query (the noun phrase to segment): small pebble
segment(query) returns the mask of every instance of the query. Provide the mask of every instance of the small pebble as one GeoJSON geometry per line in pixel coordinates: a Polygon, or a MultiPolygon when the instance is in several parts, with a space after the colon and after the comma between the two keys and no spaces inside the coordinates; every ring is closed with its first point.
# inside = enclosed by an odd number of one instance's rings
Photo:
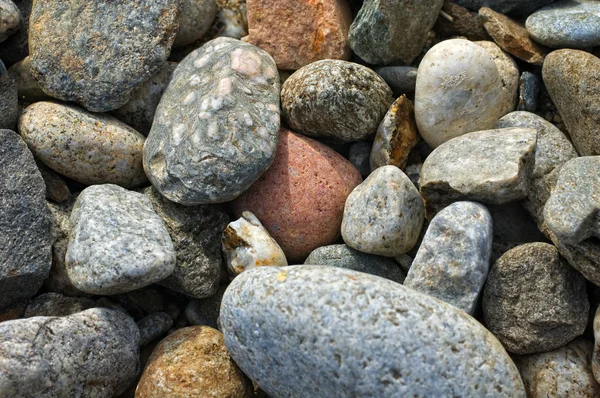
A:
{"type": "Polygon", "coordinates": [[[519,95],[517,109],[519,111],[535,112],[537,108],[538,99],[540,88],[540,79],[536,74],[526,71],[521,74],[519,81],[519,95]]]}
{"type": "Polygon", "coordinates": [[[218,11],[216,0],[183,0],[181,3],[181,17],[176,35],[173,44],[174,47],[181,47],[195,42],[203,37],[205,33],[209,30],[218,11]]]}
{"type": "Polygon", "coordinates": [[[350,144],[348,155],[348,159],[353,166],[358,170],[363,178],[365,178],[369,175],[371,171],[370,162],[370,158],[372,147],[372,143],[368,142],[361,141],[350,144]]]}
{"type": "Polygon", "coordinates": [[[161,312],[157,312],[147,316],[137,322],[137,326],[140,332],[140,338],[139,343],[140,347],[146,345],[152,341],[166,334],[169,329],[173,326],[173,320],[167,313],[161,312]]]}
{"type": "Polygon", "coordinates": [[[41,162],[35,158],[36,164],[41,174],[45,184],[46,188],[46,198],[56,202],[63,202],[69,199],[71,193],[68,186],[63,178],[57,173],[45,165],[41,162]]]}
{"type": "Polygon", "coordinates": [[[382,77],[392,90],[395,97],[398,97],[404,94],[414,94],[417,75],[417,68],[406,66],[385,66],[375,68],[374,70],[378,75],[382,77]]]}
{"type": "Polygon", "coordinates": [[[21,22],[21,15],[19,10],[17,6],[10,0],[0,0],[0,42],[4,41],[18,30],[20,26],[21,22]]]}
{"type": "Polygon", "coordinates": [[[33,0],[20,0],[15,2],[14,2],[18,8],[21,16],[21,24],[18,30],[4,41],[0,43],[0,58],[5,64],[8,67],[24,59],[29,54],[28,41],[29,19],[32,6],[33,0]]]}

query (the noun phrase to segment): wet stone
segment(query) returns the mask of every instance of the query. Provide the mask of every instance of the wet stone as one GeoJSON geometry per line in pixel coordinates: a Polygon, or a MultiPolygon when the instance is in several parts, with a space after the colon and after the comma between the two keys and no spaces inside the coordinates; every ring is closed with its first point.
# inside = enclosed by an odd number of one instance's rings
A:
{"type": "Polygon", "coordinates": [[[0,0],[0,42],[4,41],[18,30],[21,23],[21,15],[19,10],[17,6],[10,0],[0,0]]]}

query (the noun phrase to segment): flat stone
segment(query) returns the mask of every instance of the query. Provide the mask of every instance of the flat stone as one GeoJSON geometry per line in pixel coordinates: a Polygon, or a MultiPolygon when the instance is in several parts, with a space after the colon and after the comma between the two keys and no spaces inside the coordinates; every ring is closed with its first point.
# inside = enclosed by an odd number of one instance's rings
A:
{"type": "Polygon", "coordinates": [[[398,283],[403,283],[406,277],[406,273],[402,270],[401,266],[392,259],[384,257],[361,252],[350,247],[344,244],[337,244],[335,245],[323,246],[314,250],[307,258],[304,263],[310,265],[317,265],[337,267],[366,273],[388,279],[398,283]]]}
{"type": "Polygon", "coordinates": [[[529,16],[526,21],[526,28],[532,39],[541,44],[553,48],[581,48],[594,47],[600,45],[600,5],[597,1],[583,0],[562,0],[538,10],[529,16]]]}
{"type": "Polygon", "coordinates": [[[19,119],[19,132],[35,156],[50,168],[61,174],[87,185],[109,183],[131,188],[147,183],[142,164],[144,138],[140,133],[110,115],[92,113],[76,106],[49,102],[37,102],[26,108],[19,119]]]}
{"type": "Polygon", "coordinates": [[[406,66],[385,66],[375,68],[374,70],[378,75],[382,77],[392,90],[395,97],[405,94],[410,94],[414,93],[415,89],[417,74],[417,68],[406,66]]]}
{"type": "Polygon", "coordinates": [[[93,294],[117,294],[141,288],[164,279],[173,272],[175,264],[175,251],[168,231],[164,223],[153,210],[150,200],[144,195],[110,184],[92,186],[83,190],[77,199],[70,217],[71,226],[70,239],[66,256],[66,265],[69,278],[75,287],[85,292],[93,294]]]}
{"type": "Polygon", "coordinates": [[[345,1],[310,2],[302,1],[282,2],[275,0],[247,0],[248,35],[243,40],[259,47],[272,55],[279,69],[290,70],[295,70],[314,62],[325,59],[339,59],[346,60],[350,59],[350,49],[348,41],[348,34],[352,18],[350,7],[345,1]]]}
{"type": "Polygon", "coordinates": [[[334,243],[339,238],[345,202],[349,194],[362,180],[359,172],[344,158],[328,146],[294,133],[289,130],[281,129],[275,162],[264,175],[246,192],[232,203],[235,217],[240,217],[243,211],[252,212],[281,247],[290,263],[296,263],[305,259],[308,254],[318,247],[334,243]]]}
{"type": "Polygon", "coordinates": [[[116,311],[103,308],[95,308],[64,317],[35,317],[4,322],[0,323],[0,391],[8,397],[38,397],[85,396],[107,398],[118,396],[128,388],[135,380],[139,364],[139,331],[132,319],[126,315],[116,311]]]}
{"type": "Polygon", "coordinates": [[[149,315],[143,318],[136,323],[140,333],[140,340],[139,342],[140,346],[144,346],[167,333],[167,332],[173,325],[173,320],[166,312],[158,312],[149,315]]]}
{"type": "Polygon", "coordinates": [[[22,60],[29,54],[28,43],[29,18],[33,0],[12,0],[18,7],[21,17],[21,23],[19,29],[7,39],[0,43],[0,58],[8,68],[9,67],[22,60]]]}
{"type": "Polygon", "coordinates": [[[501,103],[503,107],[502,114],[504,115],[515,110],[517,103],[518,96],[517,93],[519,85],[519,69],[514,59],[509,54],[505,52],[497,45],[491,41],[480,41],[475,43],[487,50],[495,61],[502,84],[502,98],[501,103]]]}
{"type": "Polygon", "coordinates": [[[446,18],[440,15],[434,27],[435,32],[442,37],[450,38],[453,37],[464,37],[472,41],[489,40],[489,36],[483,27],[479,22],[477,15],[472,13],[464,7],[453,2],[445,1],[442,7],[442,11],[451,18],[446,18]]]}
{"type": "Polygon", "coordinates": [[[278,72],[271,56],[257,47],[229,38],[218,38],[209,42],[186,57],[177,67],[156,111],[154,121],[144,148],[144,167],[150,180],[160,193],[172,201],[186,205],[192,205],[230,201],[246,190],[263,174],[274,160],[280,124],[278,72]]]}
{"type": "Polygon", "coordinates": [[[479,11],[479,17],[481,22],[488,33],[501,48],[505,51],[526,62],[536,65],[542,65],[547,51],[531,40],[525,27],[521,24],[510,18],[487,7],[482,7],[479,11]]]}
{"type": "Polygon", "coordinates": [[[0,0],[0,42],[4,41],[18,30],[20,26],[21,22],[21,15],[18,7],[10,0],[0,0]]]}
{"type": "Polygon", "coordinates": [[[443,0],[365,0],[362,7],[350,27],[349,40],[352,50],[362,59],[371,64],[379,65],[396,64],[410,65],[421,52],[426,42],[428,34],[436,21],[440,10],[443,4],[443,0]]]}
{"type": "Polygon", "coordinates": [[[415,117],[420,134],[429,145],[434,148],[453,138],[471,132],[493,128],[506,106],[501,102],[507,98],[503,94],[503,85],[495,62],[489,52],[476,44],[462,39],[444,40],[430,49],[426,54],[419,66],[415,94],[415,117]]]}
{"type": "Polygon", "coordinates": [[[212,328],[218,328],[217,324],[220,310],[220,306],[224,292],[227,286],[225,285],[221,285],[217,293],[212,296],[198,300],[198,299],[191,300],[186,307],[184,313],[187,320],[190,325],[197,325],[208,326],[212,328]]]}
{"type": "Polygon", "coordinates": [[[420,139],[414,115],[414,108],[412,102],[404,95],[394,101],[379,126],[373,144],[370,159],[370,166],[372,171],[382,166],[389,165],[396,166],[403,170],[406,168],[409,155],[420,139]]]}
{"type": "Polygon", "coordinates": [[[16,83],[8,73],[1,59],[0,61],[0,129],[15,129],[19,115],[18,94],[16,83]]]}
{"type": "Polygon", "coordinates": [[[217,2],[214,0],[183,0],[181,3],[181,17],[179,25],[173,45],[175,47],[179,47],[187,45],[201,39],[210,28],[217,14],[217,2]]]}
{"type": "Polygon", "coordinates": [[[535,112],[537,108],[538,98],[540,90],[540,78],[535,74],[524,70],[520,77],[519,84],[519,96],[517,108],[518,111],[522,111],[535,112]]]}
{"type": "Polygon", "coordinates": [[[472,315],[475,313],[479,296],[487,277],[490,266],[493,232],[491,215],[484,206],[473,202],[456,202],[440,211],[431,221],[408,273],[405,286],[444,301],[472,315]]]}
{"type": "Polygon", "coordinates": [[[348,159],[353,166],[358,170],[363,178],[367,177],[371,171],[370,162],[370,158],[372,147],[372,143],[363,141],[351,143],[350,145],[348,155],[348,159]]]}
{"type": "Polygon", "coordinates": [[[543,65],[542,74],[544,82],[550,96],[566,126],[573,144],[581,156],[591,156],[600,155],[600,102],[598,98],[600,91],[600,82],[597,78],[595,71],[600,67],[600,59],[584,51],[564,49],[552,52],[547,58],[543,65]]]}
{"type": "Polygon", "coordinates": [[[322,60],[310,64],[293,73],[283,84],[281,94],[281,104],[284,119],[291,129],[308,136],[339,142],[359,141],[374,135],[380,122],[393,101],[392,91],[382,78],[369,68],[355,63],[338,60],[322,60]]]}
{"type": "Polygon", "coordinates": [[[29,56],[11,66],[8,70],[9,75],[12,77],[16,84],[18,96],[19,99],[25,102],[30,103],[49,100],[51,99],[40,87],[31,74],[31,60],[29,56]]]}
{"type": "Polygon", "coordinates": [[[225,345],[222,333],[209,327],[201,326],[180,329],[163,339],[153,351],[138,385],[135,394],[136,398],[191,397],[199,397],[208,394],[218,397],[235,397],[243,398],[252,396],[252,384],[232,360],[225,345]]]}
{"type": "Polygon", "coordinates": [[[470,200],[493,204],[501,204],[527,198],[533,168],[537,136],[537,131],[530,128],[506,128],[508,129],[488,130],[471,133],[453,139],[434,150],[423,164],[420,179],[420,191],[430,211],[458,200],[470,200]]]}
{"type": "Polygon", "coordinates": [[[456,0],[456,3],[473,11],[477,11],[482,7],[488,7],[499,12],[507,14],[527,15],[536,10],[554,1],[555,0],[456,0]]]}
{"type": "Polygon", "coordinates": [[[128,102],[134,91],[162,67],[168,56],[179,25],[180,7],[178,0],[144,0],[140,2],[115,2],[104,0],[77,0],[66,3],[61,0],[49,0],[41,2],[34,2],[30,17],[29,38],[32,74],[46,94],[61,100],[77,102],[92,112],[102,112],[116,109],[128,102]]]}
{"type": "Polygon", "coordinates": [[[524,356],[517,356],[513,357],[522,377],[528,397],[534,398],[557,397],[572,397],[591,398],[600,396],[600,386],[594,378],[591,368],[591,360],[593,348],[593,343],[582,338],[578,338],[565,346],[549,352],[524,356]]]}
{"type": "Polygon", "coordinates": [[[233,359],[247,375],[270,396],[287,397],[296,395],[332,397],[369,396],[378,397],[423,396],[473,396],[526,397],[517,369],[499,342],[479,323],[463,312],[450,305],[383,278],[339,268],[306,265],[299,267],[260,267],[241,274],[229,285],[222,302],[220,319],[226,345],[233,359]]]}
{"type": "Polygon", "coordinates": [[[343,238],[347,245],[362,252],[392,257],[406,253],[417,243],[424,219],[424,205],[418,191],[407,176],[397,166],[383,166],[373,171],[367,179],[350,193],[345,205],[341,230],[343,238]]]}
{"type": "Polygon", "coordinates": [[[65,296],[59,293],[54,293],[53,292],[41,294],[30,301],[23,315],[24,318],[28,318],[38,316],[50,316],[55,317],[66,316],[74,314],[91,308],[100,307],[96,302],[88,298],[82,297],[73,297],[65,296]]]}
{"type": "Polygon", "coordinates": [[[33,296],[42,285],[50,270],[51,260],[50,214],[46,206],[44,182],[31,153],[21,138],[11,130],[0,130],[0,199],[0,269],[0,309],[16,302],[33,296]]]}
{"type": "Polygon", "coordinates": [[[184,206],[170,201],[158,193],[155,188],[150,187],[142,191],[150,201],[153,209],[163,221],[166,226],[174,246],[176,255],[175,267],[172,274],[158,283],[162,285],[191,297],[200,298],[211,296],[217,291],[223,263],[221,256],[220,243],[221,234],[229,221],[229,217],[223,208],[219,205],[184,206]]]}
{"type": "Polygon", "coordinates": [[[549,351],[561,347],[583,333],[587,324],[589,305],[583,276],[562,260],[555,246],[545,243],[531,243],[521,245],[508,251],[493,265],[484,288],[482,301],[485,324],[511,353],[528,354],[549,351]]]}

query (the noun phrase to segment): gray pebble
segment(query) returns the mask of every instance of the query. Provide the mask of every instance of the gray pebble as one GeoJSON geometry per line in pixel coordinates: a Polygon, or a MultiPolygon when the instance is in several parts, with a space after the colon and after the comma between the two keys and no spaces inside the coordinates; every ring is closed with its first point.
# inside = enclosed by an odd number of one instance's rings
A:
{"type": "Polygon", "coordinates": [[[181,5],[181,18],[178,30],[173,45],[175,47],[179,47],[187,45],[201,39],[211,26],[217,13],[217,2],[214,0],[182,0],[181,5]]]}
{"type": "Polygon", "coordinates": [[[506,14],[511,13],[521,15],[527,15],[536,10],[554,1],[555,0],[456,0],[456,3],[473,11],[477,11],[482,7],[489,7],[496,11],[506,14]]]}
{"type": "Polygon", "coordinates": [[[217,293],[212,296],[198,300],[196,299],[190,301],[185,309],[185,315],[190,325],[197,325],[208,326],[214,328],[218,328],[218,320],[220,311],[220,307],[223,295],[227,286],[221,285],[217,293]]]}
{"type": "Polygon", "coordinates": [[[396,262],[397,262],[405,273],[408,273],[412,264],[413,260],[413,258],[407,254],[403,254],[403,255],[395,257],[396,262]]]}
{"type": "Polygon", "coordinates": [[[519,95],[517,109],[519,111],[535,112],[537,108],[537,105],[540,88],[540,80],[536,74],[524,70],[520,77],[519,84],[519,95]]]}
{"type": "Polygon", "coordinates": [[[414,93],[417,76],[417,68],[408,66],[387,66],[383,67],[378,67],[373,70],[383,78],[393,91],[394,96],[398,97],[404,94],[408,95],[414,93]]]}
{"type": "Polygon", "coordinates": [[[10,76],[0,58],[0,129],[15,129],[19,115],[18,96],[17,86],[13,78],[10,76]]]}
{"type": "Polygon", "coordinates": [[[371,173],[370,159],[372,144],[368,142],[360,141],[362,142],[356,142],[351,144],[349,148],[349,153],[348,158],[350,162],[354,167],[358,169],[364,179],[371,173]]]}
{"type": "Polygon", "coordinates": [[[33,77],[31,73],[31,59],[29,56],[11,66],[8,70],[9,75],[13,78],[17,85],[18,99],[28,103],[32,103],[52,99],[46,94],[45,94],[33,77]]]}
{"type": "Polygon", "coordinates": [[[18,30],[21,23],[21,15],[19,10],[17,6],[10,0],[0,0],[0,42],[4,41],[18,30]]]}
{"type": "Polygon", "coordinates": [[[156,339],[166,334],[169,329],[173,326],[173,319],[166,313],[162,312],[158,312],[149,315],[138,321],[137,324],[140,334],[140,338],[139,342],[140,346],[144,346],[156,339]]]}
{"type": "Polygon", "coordinates": [[[70,217],[71,227],[70,238],[66,258],[68,276],[75,287],[85,292],[93,294],[116,294],[138,289],[161,280],[172,274],[175,264],[175,251],[166,226],[153,210],[150,200],[144,195],[124,189],[116,185],[106,184],[91,186],[82,191],[77,199],[70,217]]]}
{"type": "Polygon", "coordinates": [[[48,316],[57,317],[70,315],[92,308],[99,307],[96,302],[88,298],[82,297],[71,297],[56,293],[45,293],[36,297],[28,304],[23,317],[28,318],[38,316],[48,316]]]}
{"type": "Polygon", "coordinates": [[[25,58],[29,54],[28,42],[29,18],[32,6],[33,0],[12,0],[17,6],[21,15],[21,24],[18,30],[6,40],[0,43],[0,60],[1,58],[8,68],[9,67],[25,58]]]}
{"type": "Polygon", "coordinates": [[[67,200],[71,195],[70,190],[62,176],[61,176],[38,160],[36,158],[36,164],[41,174],[45,184],[46,188],[46,198],[51,200],[55,202],[63,202],[67,200]]]}
{"type": "Polygon", "coordinates": [[[416,164],[408,165],[405,170],[405,174],[406,174],[417,189],[420,189],[419,181],[422,169],[423,163],[420,163],[416,164]]]}

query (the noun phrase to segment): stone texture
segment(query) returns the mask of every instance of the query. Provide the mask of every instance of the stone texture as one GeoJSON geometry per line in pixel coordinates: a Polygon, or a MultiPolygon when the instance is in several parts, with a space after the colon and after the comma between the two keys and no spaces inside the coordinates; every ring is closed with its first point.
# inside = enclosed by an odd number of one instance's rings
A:
{"type": "Polygon", "coordinates": [[[488,40],[489,36],[478,20],[478,16],[473,14],[467,9],[453,2],[445,1],[442,7],[442,11],[451,18],[440,15],[434,27],[434,31],[440,36],[449,38],[460,36],[464,37],[471,41],[488,40]]]}
{"type": "Polygon", "coordinates": [[[57,173],[43,164],[43,163],[36,159],[36,164],[41,174],[45,184],[46,188],[46,198],[56,202],[62,202],[66,201],[70,197],[71,193],[64,179],[57,173]]]}
{"type": "Polygon", "coordinates": [[[161,398],[166,397],[177,398],[206,396],[243,398],[252,396],[252,384],[240,370],[230,357],[224,342],[222,333],[212,328],[201,326],[181,328],[161,341],[152,353],[135,393],[135,398],[161,398]]]}
{"type": "Polygon", "coordinates": [[[362,7],[350,27],[349,40],[352,50],[362,59],[371,64],[379,65],[396,64],[410,65],[421,52],[426,42],[428,34],[436,21],[440,10],[443,4],[443,0],[365,0],[362,7]]]}
{"type": "Polygon", "coordinates": [[[168,56],[179,25],[180,7],[178,0],[146,0],[134,2],[99,0],[78,0],[67,2],[60,0],[34,1],[30,16],[29,37],[32,74],[46,94],[61,100],[77,102],[92,112],[102,112],[116,109],[125,104],[139,87],[161,68],[168,56]]]}
{"type": "Polygon", "coordinates": [[[135,379],[138,370],[139,356],[138,346],[139,334],[138,328],[130,317],[117,311],[101,308],[94,308],[65,317],[38,317],[9,321],[0,323],[0,391],[8,397],[31,397],[48,398],[68,396],[110,398],[118,395],[127,389],[135,379]]]}
{"type": "Polygon", "coordinates": [[[0,58],[0,129],[15,129],[19,114],[18,97],[18,93],[16,84],[12,77],[8,73],[0,58]]]}
{"type": "Polygon", "coordinates": [[[524,71],[521,75],[519,82],[519,96],[517,108],[518,111],[522,111],[535,112],[537,108],[538,98],[540,90],[540,78],[536,74],[526,71],[524,71]]]}
{"type": "Polygon", "coordinates": [[[482,7],[489,7],[498,12],[522,15],[527,15],[539,8],[553,2],[555,0],[456,0],[456,3],[473,11],[477,11],[482,7]]]}
{"type": "Polygon", "coordinates": [[[173,320],[166,312],[158,312],[149,315],[143,318],[136,323],[140,333],[140,338],[139,345],[144,346],[167,333],[167,332],[173,325],[173,320]]]}
{"type": "Polygon", "coordinates": [[[503,344],[506,349],[517,354],[528,354],[549,351],[561,347],[584,332],[587,322],[589,305],[583,276],[567,264],[560,257],[558,251],[554,246],[544,243],[531,243],[519,246],[508,251],[493,265],[483,292],[483,309],[485,325],[503,344]]]}
{"type": "Polygon", "coordinates": [[[350,193],[361,181],[360,173],[347,160],[330,148],[314,140],[296,134],[288,130],[282,129],[275,160],[272,166],[252,187],[233,203],[234,215],[239,218],[244,210],[251,211],[262,223],[267,230],[282,248],[289,262],[293,263],[303,260],[312,251],[318,247],[333,243],[339,238],[345,200],[350,193]]]}
{"type": "Polygon", "coordinates": [[[33,77],[31,73],[31,60],[29,56],[11,66],[8,70],[9,75],[12,77],[16,84],[18,96],[19,100],[30,103],[41,101],[45,101],[51,99],[47,94],[45,94],[33,77]]]}
{"type": "Polygon", "coordinates": [[[544,82],[552,101],[556,106],[566,126],[573,144],[581,156],[591,156],[600,155],[600,141],[599,137],[600,125],[600,102],[598,98],[600,91],[600,84],[595,71],[600,68],[600,59],[586,52],[566,49],[551,52],[544,63],[542,73],[544,82]]]}
{"type": "Polygon", "coordinates": [[[0,42],[4,41],[18,30],[21,23],[21,15],[18,7],[10,0],[0,0],[0,42]]]}
{"type": "Polygon", "coordinates": [[[42,294],[32,299],[28,305],[22,317],[27,318],[41,316],[47,316],[58,317],[71,315],[91,308],[100,307],[91,299],[83,297],[70,297],[57,293],[51,293],[42,294]]]}
{"type": "Polygon", "coordinates": [[[488,51],[474,43],[461,39],[454,39],[441,42],[428,51],[419,66],[415,94],[415,115],[420,134],[433,149],[452,138],[471,132],[493,128],[506,106],[501,102],[507,98],[503,94],[503,85],[494,60],[488,51]]]}
{"type": "Polygon", "coordinates": [[[249,188],[271,164],[274,158],[280,125],[279,112],[279,82],[277,70],[271,57],[259,48],[230,38],[219,38],[209,42],[186,57],[178,66],[157,108],[153,124],[144,148],[144,167],[151,182],[169,200],[186,205],[218,203],[232,200],[249,188]]]}
{"type": "Polygon", "coordinates": [[[592,368],[593,374],[596,380],[596,381],[600,382],[600,306],[596,311],[593,322],[593,333],[595,342],[593,351],[592,362],[592,368]]]}
{"type": "Polygon", "coordinates": [[[213,295],[217,290],[223,262],[220,249],[220,238],[229,221],[229,217],[222,207],[217,205],[183,206],[170,201],[159,194],[155,188],[150,187],[142,191],[150,201],[154,210],[162,220],[166,226],[174,246],[176,255],[176,261],[173,273],[158,283],[169,288],[192,297],[201,298],[213,295]]]}
{"type": "Polygon", "coordinates": [[[9,67],[25,58],[29,54],[28,45],[28,38],[29,18],[33,0],[12,0],[18,8],[21,16],[21,23],[19,29],[7,39],[0,43],[0,59],[9,67]]]}
{"type": "Polygon", "coordinates": [[[197,325],[208,326],[212,328],[216,328],[220,310],[220,306],[223,295],[227,286],[225,285],[221,285],[217,293],[212,296],[199,300],[195,299],[190,301],[186,307],[184,313],[187,320],[190,325],[197,325]]]}
{"type": "Polygon", "coordinates": [[[392,91],[382,78],[370,69],[359,64],[337,60],[322,60],[303,67],[291,75],[282,86],[281,101],[283,117],[291,129],[305,135],[340,142],[360,141],[375,134],[377,127],[393,101],[392,91]]]}
{"type": "Polygon", "coordinates": [[[406,66],[385,66],[376,68],[374,70],[378,75],[382,77],[392,90],[395,97],[405,94],[410,94],[414,93],[415,89],[417,74],[417,68],[406,66]]]}
{"type": "Polygon", "coordinates": [[[173,46],[178,47],[190,44],[202,38],[210,28],[217,13],[217,4],[215,0],[183,0],[181,3],[181,17],[173,46]]]}
{"type": "Polygon", "coordinates": [[[352,18],[351,12],[347,1],[340,0],[311,2],[300,0],[295,0],[284,2],[273,0],[247,0],[248,35],[244,40],[263,49],[272,55],[279,69],[290,70],[295,70],[319,60],[328,59],[337,59],[348,60],[350,56],[350,48],[348,42],[348,34],[352,18]]]}
{"type": "Polygon", "coordinates": [[[49,272],[51,264],[50,214],[46,206],[44,182],[32,156],[26,145],[17,134],[9,130],[0,130],[0,210],[0,309],[18,301],[33,296],[41,286],[49,272]]]}
{"type": "Polygon", "coordinates": [[[110,184],[92,186],[83,190],[77,199],[70,217],[71,228],[66,260],[68,276],[75,287],[85,292],[93,294],[117,294],[141,288],[165,278],[172,273],[175,265],[175,251],[167,229],[164,223],[152,209],[152,205],[147,196],[110,184]]]}
{"type": "Polygon", "coordinates": [[[407,176],[395,166],[383,166],[373,171],[367,179],[350,193],[345,205],[341,230],[343,238],[347,245],[362,252],[392,257],[406,253],[417,243],[424,219],[424,211],[423,202],[418,191],[407,176]]]}
{"type": "Polygon", "coordinates": [[[515,110],[517,103],[518,96],[517,93],[519,85],[519,70],[517,65],[513,58],[492,41],[480,41],[475,43],[477,44],[485,49],[491,55],[495,62],[502,84],[502,98],[501,103],[503,107],[501,113],[504,115],[515,110]]]}
{"type": "Polygon", "coordinates": [[[358,170],[363,178],[367,177],[371,173],[370,160],[370,156],[372,148],[372,143],[363,141],[351,143],[348,152],[348,159],[353,166],[358,170]]]}
{"type": "Polygon", "coordinates": [[[389,397],[410,396],[470,396],[525,397],[524,389],[517,370],[499,342],[473,318],[445,303],[379,277],[334,267],[304,266],[284,268],[268,267],[257,268],[244,273],[235,279],[226,291],[221,308],[221,325],[229,352],[240,368],[270,396],[342,397],[357,396],[389,397]]]}
{"type": "Polygon", "coordinates": [[[431,221],[408,273],[405,286],[444,301],[472,315],[475,313],[479,296],[487,277],[490,266],[493,232],[492,218],[485,206],[472,202],[456,202],[440,211],[431,221]]]}

